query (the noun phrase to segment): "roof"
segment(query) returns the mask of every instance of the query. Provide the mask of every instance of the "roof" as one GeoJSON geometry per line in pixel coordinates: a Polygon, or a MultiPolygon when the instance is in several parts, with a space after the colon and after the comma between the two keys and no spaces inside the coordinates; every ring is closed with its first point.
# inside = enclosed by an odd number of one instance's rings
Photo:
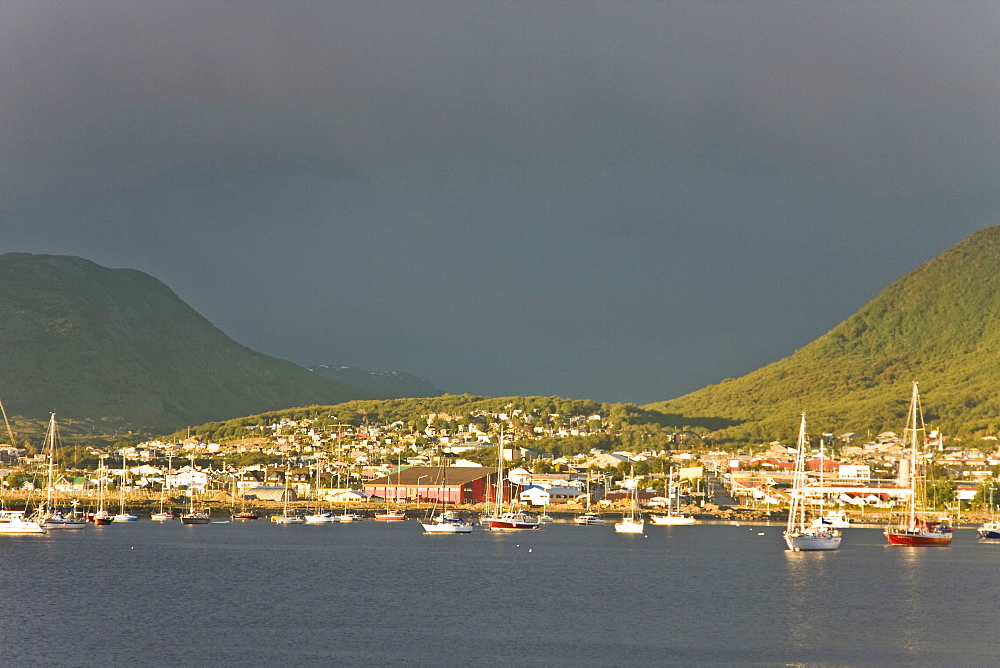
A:
{"type": "Polygon", "coordinates": [[[414,466],[405,470],[365,482],[365,487],[378,486],[414,486],[418,484],[422,486],[433,486],[437,485],[450,486],[463,485],[496,473],[497,469],[493,467],[480,467],[476,468],[464,467],[414,466]]]}

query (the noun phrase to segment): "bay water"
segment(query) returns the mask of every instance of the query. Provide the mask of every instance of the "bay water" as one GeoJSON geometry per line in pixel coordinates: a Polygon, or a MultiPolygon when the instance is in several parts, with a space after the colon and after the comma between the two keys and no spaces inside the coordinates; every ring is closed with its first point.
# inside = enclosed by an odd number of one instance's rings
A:
{"type": "Polygon", "coordinates": [[[838,552],[796,553],[785,550],[781,526],[718,524],[670,527],[648,526],[643,535],[617,535],[611,526],[583,527],[557,522],[526,533],[495,533],[478,527],[470,535],[426,535],[417,522],[280,526],[263,520],[194,526],[144,521],[34,536],[0,536],[1,647],[7,664],[59,666],[155,665],[180,666],[348,665],[365,666],[544,666],[723,665],[787,666],[990,665],[1000,664],[1000,644],[995,627],[1000,544],[980,543],[971,528],[958,529],[951,548],[889,547],[878,528],[848,528],[838,552]]]}

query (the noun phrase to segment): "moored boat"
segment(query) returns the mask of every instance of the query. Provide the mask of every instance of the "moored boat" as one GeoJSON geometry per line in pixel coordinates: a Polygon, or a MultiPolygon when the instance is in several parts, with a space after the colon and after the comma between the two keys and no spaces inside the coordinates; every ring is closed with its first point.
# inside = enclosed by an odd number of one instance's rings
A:
{"type": "Polygon", "coordinates": [[[806,478],[805,467],[806,455],[809,445],[806,435],[806,417],[804,412],[801,416],[796,455],[796,465],[793,478],[787,525],[783,535],[787,548],[793,551],[826,551],[839,549],[842,539],[840,532],[833,528],[813,526],[806,522],[805,509],[805,498],[806,478]]]}
{"type": "Polygon", "coordinates": [[[913,382],[911,400],[903,441],[904,452],[909,445],[908,470],[909,487],[908,512],[901,522],[895,526],[886,527],[884,533],[890,545],[907,546],[947,546],[951,544],[953,536],[953,529],[948,518],[940,518],[936,521],[925,520],[917,513],[923,497],[922,452],[924,448],[924,440],[922,435],[925,431],[917,383],[913,382]]]}
{"type": "Polygon", "coordinates": [[[987,540],[1000,540],[1000,522],[996,521],[989,521],[982,524],[977,530],[977,534],[980,539],[987,540]]]}
{"type": "Polygon", "coordinates": [[[32,520],[25,518],[25,512],[12,510],[0,510],[0,534],[45,534],[46,528],[42,522],[32,520]]]}
{"type": "Polygon", "coordinates": [[[823,528],[823,527],[836,529],[847,528],[851,527],[851,520],[844,510],[831,510],[826,512],[821,516],[812,521],[812,526],[823,528]]]}
{"type": "Polygon", "coordinates": [[[671,466],[666,492],[668,500],[667,507],[667,513],[664,515],[650,515],[650,522],[655,525],[690,525],[696,522],[695,517],[679,510],[680,502],[679,484],[676,489],[673,480],[673,466],[671,466]]]}
{"type": "Polygon", "coordinates": [[[696,521],[694,517],[686,513],[674,511],[668,511],[666,515],[651,515],[650,518],[651,523],[657,525],[687,525],[694,524],[696,521]]]}
{"type": "Polygon", "coordinates": [[[539,528],[539,522],[537,517],[528,513],[519,511],[511,511],[502,513],[486,518],[487,523],[490,529],[497,530],[527,530],[539,528]]]}
{"type": "Polygon", "coordinates": [[[577,516],[573,520],[575,524],[583,526],[593,526],[606,524],[606,521],[598,513],[592,512],[587,512],[577,516]]]}
{"type": "Polygon", "coordinates": [[[644,520],[639,509],[638,496],[638,481],[634,476],[634,468],[629,478],[623,482],[623,485],[630,490],[630,504],[629,513],[623,516],[622,520],[614,525],[616,533],[635,534],[639,534],[643,533],[644,527],[644,520]]]}

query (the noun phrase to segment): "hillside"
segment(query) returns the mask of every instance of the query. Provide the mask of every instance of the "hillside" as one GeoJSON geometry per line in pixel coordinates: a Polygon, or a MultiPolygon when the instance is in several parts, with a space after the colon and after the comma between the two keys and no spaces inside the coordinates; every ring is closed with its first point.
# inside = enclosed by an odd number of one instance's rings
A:
{"type": "Polygon", "coordinates": [[[0,366],[3,370],[0,396],[9,414],[43,419],[53,410],[62,417],[112,425],[164,430],[287,407],[388,396],[327,379],[294,364],[258,353],[238,344],[178,298],[167,286],[146,274],[132,269],[109,269],[77,257],[13,253],[0,255],[0,366]]]}
{"type": "Polygon", "coordinates": [[[1000,226],[980,231],[894,283],[853,316],[792,355],[737,379],[730,379],[672,400],[651,404],[646,408],[693,418],[731,420],[740,424],[717,432],[721,438],[760,439],[793,435],[799,412],[809,414],[810,431],[859,432],[902,429],[911,381],[919,382],[927,424],[953,435],[997,435],[1000,408],[1000,330],[996,325],[1000,312],[1000,226]]]}

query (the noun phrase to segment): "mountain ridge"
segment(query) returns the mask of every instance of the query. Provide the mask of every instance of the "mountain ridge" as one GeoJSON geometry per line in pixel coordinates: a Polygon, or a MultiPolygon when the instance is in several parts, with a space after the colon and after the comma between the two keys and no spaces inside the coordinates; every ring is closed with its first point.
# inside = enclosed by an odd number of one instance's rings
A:
{"type": "Polygon", "coordinates": [[[825,334],[786,357],[736,379],[728,379],[674,399],[646,404],[646,408],[690,417],[726,419],[739,424],[719,431],[718,437],[751,440],[771,434],[790,434],[800,412],[810,413],[810,424],[823,425],[824,432],[845,425],[876,430],[899,428],[905,414],[910,382],[919,381],[926,418],[951,433],[996,435],[1000,405],[993,393],[1000,376],[1000,332],[991,327],[1000,317],[1000,225],[983,229],[898,279],[857,312],[825,334]]]}
{"type": "Polygon", "coordinates": [[[323,378],[293,363],[259,353],[234,341],[179,298],[166,284],[136,269],[110,269],[80,257],[18,253],[0,254],[0,368],[4,368],[4,385],[0,391],[9,414],[37,418],[47,417],[49,410],[83,419],[159,428],[169,428],[291,406],[391,397],[323,378]]]}

